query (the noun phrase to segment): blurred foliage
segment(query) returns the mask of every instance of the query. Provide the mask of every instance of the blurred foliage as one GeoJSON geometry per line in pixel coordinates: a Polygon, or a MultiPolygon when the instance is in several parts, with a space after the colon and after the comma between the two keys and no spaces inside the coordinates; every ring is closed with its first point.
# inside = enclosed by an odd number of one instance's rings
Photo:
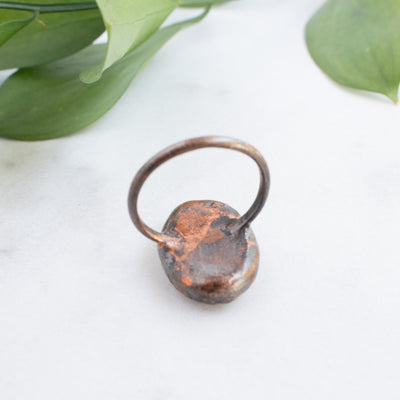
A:
{"type": "MultiPolygon", "coordinates": [[[[102,116],[118,101],[133,79],[144,67],[153,55],[178,31],[203,19],[211,6],[225,3],[232,0],[91,0],[83,2],[76,0],[42,0],[38,3],[31,0],[21,1],[0,1],[0,69],[18,69],[0,87],[0,136],[22,140],[39,140],[55,138],[73,133],[87,126],[102,116]],[[197,18],[161,28],[168,16],[178,7],[203,8],[202,14],[197,18]],[[107,30],[108,41],[106,45],[93,45],[93,41],[107,30]]],[[[338,83],[348,87],[380,93],[397,102],[400,77],[400,0],[327,0],[310,20],[306,28],[306,40],[309,51],[317,65],[331,78],[338,83]]]]}

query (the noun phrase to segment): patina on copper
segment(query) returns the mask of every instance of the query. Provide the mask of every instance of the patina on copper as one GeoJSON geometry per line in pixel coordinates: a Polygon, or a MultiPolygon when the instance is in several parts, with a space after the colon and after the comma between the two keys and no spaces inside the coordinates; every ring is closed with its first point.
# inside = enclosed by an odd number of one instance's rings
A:
{"type": "Polygon", "coordinates": [[[146,163],[138,172],[132,183],[128,200],[129,209],[132,220],[136,226],[144,235],[158,243],[160,257],[164,268],[169,279],[177,289],[187,296],[195,300],[212,304],[230,302],[246,290],[254,280],[258,269],[259,255],[257,243],[249,224],[260,212],[267,198],[269,187],[269,173],[267,165],[263,157],[255,148],[244,142],[224,137],[200,137],[175,144],[160,152],[146,163]],[[215,147],[226,148],[242,152],[254,159],[260,170],[260,186],[256,200],[247,212],[242,217],[233,209],[224,203],[208,200],[187,202],[175,209],[167,221],[161,234],[155,231],[143,223],[138,214],[137,206],[138,194],[148,176],[160,165],[171,158],[186,152],[204,147],[215,147]]]}
{"type": "Polygon", "coordinates": [[[169,218],[162,232],[172,238],[166,243],[159,244],[159,254],[167,276],[177,289],[192,299],[212,304],[230,302],[249,287],[257,273],[259,255],[257,245],[253,234],[250,228],[246,227],[234,232],[229,229],[230,224],[235,222],[240,215],[226,204],[214,201],[192,201],[183,204],[176,209],[169,218]]]}

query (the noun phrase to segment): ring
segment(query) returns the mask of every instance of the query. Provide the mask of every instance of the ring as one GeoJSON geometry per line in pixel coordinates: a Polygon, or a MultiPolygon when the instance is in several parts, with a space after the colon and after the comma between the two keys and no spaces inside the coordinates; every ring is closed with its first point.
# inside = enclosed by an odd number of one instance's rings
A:
{"type": "Polygon", "coordinates": [[[226,137],[216,136],[205,136],[182,141],[168,147],[158,153],[142,166],[134,178],[129,191],[128,202],[128,206],[131,219],[138,230],[144,235],[150,239],[160,244],[168,242],[169,236],[156,231],[145,224],[141,219],[138,213],[138,197],[141,189],[146,180],[154,170],[167,161],[181,154],[195,150],[205,148],[223,148],[237,151],[247,155],[255,161],[260,171],[260,183],[256,199],[249,209],[243,216],[239,217],[233,227],[234,230],[239,230],[251,223],[254,219],[261,211],[267,199],[270,186],[270,175],[267,163],[259,151],[249,144],[242,141],[226,137]]]}

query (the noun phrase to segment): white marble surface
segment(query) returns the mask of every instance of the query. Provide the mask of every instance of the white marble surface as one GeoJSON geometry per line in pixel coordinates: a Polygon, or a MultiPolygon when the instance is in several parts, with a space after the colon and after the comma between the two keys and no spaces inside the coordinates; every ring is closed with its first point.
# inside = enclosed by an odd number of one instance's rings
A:
{"type": "MultiPolygon", "coordinates": [[[[202,23],[176,36],[154,59],[111,112],[81,133],[54,141],[28,143],[0,140],[0,396],[1,400],[133,400],[233,399],[274,400],[400,399],[400,207],[400,109],[379,97],[353,94],[334,85],[313,65],[303,42],[303,25],[321,0],[239,1],[214,10],[202,23]],[[127,191],[134,173],[153,153],[178,140],[205,134],[229,135],[249,141],[262,151],[271,167],[272,189],[267,206],[253,225],[261,250],[260,274],[251,289],[232,305],[212,307],[192,302],[177,292],[169,283],[161,267],[155,245],[139,234],[129,220],[126,204],[127,191]]],[[[140,209],[146,221],[159,229],[173,208],[185,200],[211,198],[229,203],[242,213],[256,194],[258,176],[254,165],[243,156],[222,150],[205,150],[180,157],[155,173],[144,189],[140,209]]]]}

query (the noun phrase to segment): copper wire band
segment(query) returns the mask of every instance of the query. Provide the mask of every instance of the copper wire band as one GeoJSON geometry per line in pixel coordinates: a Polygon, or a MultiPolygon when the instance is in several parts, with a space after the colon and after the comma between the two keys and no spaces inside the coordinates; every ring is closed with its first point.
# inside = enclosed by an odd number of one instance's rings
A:
{"type": "Polygon", "coordinates": [[[144,183],[151,173],[159,166],[172,158],[184,153],[198,149],[211,147],[231,149],[245,154],[254,160],[259,167],[260,175],[260,184],[257,196],[254,202],[246,213],[238,219],[232,228],[234,230],[238,230],[252,222],[262,209],[267,199],[270,185],[270,176],[267,164],[260,152],[252,146],[244,142],[227,137],[211,136],[206,136],[187,140],[174,144],[159,152],[146,163],[137,173],[131,185],[128,198],[128,205],[130,216],[134,224],[141,233],[150,239],[160,243],[165,243],[169,240],[167,236],[154,230],[146,225],[139,216],[137,204],[139,193],[144,183]]]}

